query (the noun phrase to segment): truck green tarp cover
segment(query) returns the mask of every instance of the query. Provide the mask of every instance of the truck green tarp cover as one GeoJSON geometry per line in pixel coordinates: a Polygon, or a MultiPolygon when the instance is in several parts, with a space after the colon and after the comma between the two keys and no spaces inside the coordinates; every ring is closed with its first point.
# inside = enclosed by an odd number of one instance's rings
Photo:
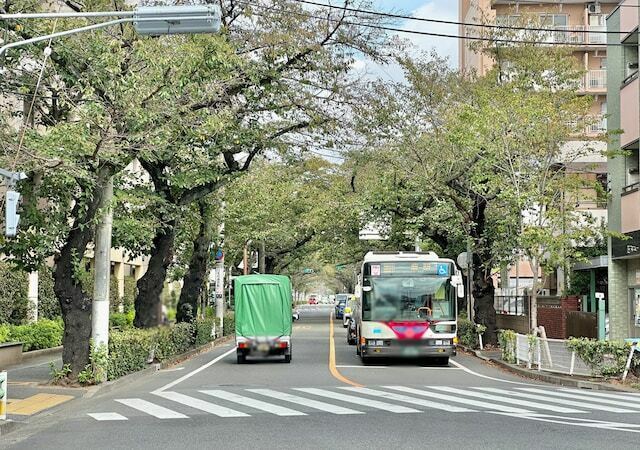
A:
{"type": "Polygon", "coordinates": [[[248,275],[236,277],[234,285],[235,301],[235,320],[236,334],[247,338],[268,336],[273,337],[290,336],[292,329],[292,305],[291,284],[288,277],[280,275],[248,275]]]}

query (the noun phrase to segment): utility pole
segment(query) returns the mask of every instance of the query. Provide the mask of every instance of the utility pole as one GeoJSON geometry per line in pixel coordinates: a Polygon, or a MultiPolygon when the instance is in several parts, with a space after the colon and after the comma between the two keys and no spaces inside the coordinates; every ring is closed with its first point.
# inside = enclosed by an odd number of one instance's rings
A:
{"type": "MultiPolygon", "coordinates": [[[[216,254],[215,275],[216,275],[215,292],[215,309],[217,321],[220,325],[220,331],[219,335],[222,336],[223,332],[224,310],[224,275],[225,275],[223,246],[224,246],[224,222],[221,222],[219,229],[219,235],[221,239],[220,246],[216,254]]],[[[224,201],[221,208],[224,212],[224,201]]]]}
{"type": "Polygon", "coordinates": [[[113,199],[113,177],[109,177],[103,188],[103,194],[100,207],[103,215],[96,228],[96,233],[94,253],[95,275],[92,309],[92,337],[95,348],[108,347],[109,317],[109,291],[110,285],[111,263],[110,255],[111,251],[113,211],[111,204],[113,199]]]}

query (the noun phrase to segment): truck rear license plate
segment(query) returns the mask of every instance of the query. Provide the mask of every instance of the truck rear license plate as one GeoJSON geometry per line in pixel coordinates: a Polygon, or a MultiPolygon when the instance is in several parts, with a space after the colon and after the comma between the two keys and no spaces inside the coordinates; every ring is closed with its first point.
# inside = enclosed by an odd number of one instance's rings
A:
{"type": "Polygon", "coordinates": [[[257,350],[261,352],[268,352],[269,350],[269,345],[266,343],[262,343],[258,345],[257,350]]]}

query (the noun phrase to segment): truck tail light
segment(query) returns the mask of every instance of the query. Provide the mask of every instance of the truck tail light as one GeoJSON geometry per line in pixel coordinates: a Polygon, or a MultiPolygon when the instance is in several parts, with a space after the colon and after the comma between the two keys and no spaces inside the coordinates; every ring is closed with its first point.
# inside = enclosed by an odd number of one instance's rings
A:
{"type": "Polygon", "coordinates": [[[239,344],[238,342],[238,348],[243,349],[245,349],[249,347],[248,343],[244,342],[240,342],[239,344]]]}

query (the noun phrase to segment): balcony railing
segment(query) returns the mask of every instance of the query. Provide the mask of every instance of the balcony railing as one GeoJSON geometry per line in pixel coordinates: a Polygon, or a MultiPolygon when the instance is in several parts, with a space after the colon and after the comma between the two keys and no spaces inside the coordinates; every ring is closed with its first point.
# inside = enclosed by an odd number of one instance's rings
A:
{"type": "Polygon", "coordinates": [[[607,86],[607,71],[604,69],[600,69],[596,70],[589,70],[585,75],[583,80],[581,84],[581,88],[586,91],[595,90],[606,90],[607,86]]]}
{"type": "Polygon", "coordinates": [[[572,26],[558,26],[552,27],[558,31],[543,32],[542,36],[542,40],[547,42],[562,43],[566,43],[570,45],[602,45],[606,44],[606,27],[602,26],[595,26],[576,25],[572,26]]]}
{"type": "Polygon", "coordinates": [[[586,129],[587,134],[601,134],[607,132],[607,121],[606,117],[600,116],[594,116],[592,122],[587,125],[587,131],[586,129]]]}

